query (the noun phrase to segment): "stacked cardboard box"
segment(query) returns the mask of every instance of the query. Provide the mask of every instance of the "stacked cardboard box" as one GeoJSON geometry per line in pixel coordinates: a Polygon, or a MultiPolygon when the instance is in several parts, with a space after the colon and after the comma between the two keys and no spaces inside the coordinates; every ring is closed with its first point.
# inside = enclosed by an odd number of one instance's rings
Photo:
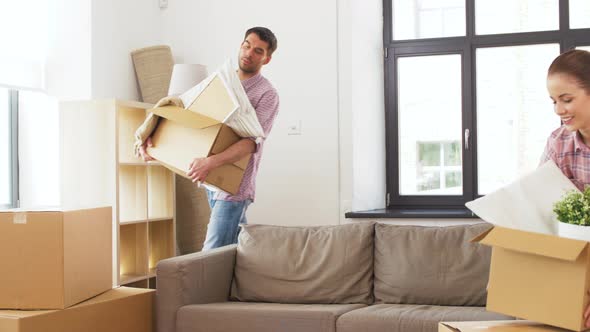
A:
{"type": "Polygon", "coordinates": [[[151,326],[151,304],[153,291],[140,291],[117,289],[112,291],[112,208],[99,208],[72,210],[44,210],[34,211],[16,210],[0,211],[0,260],[2,267],[0,274],[0,310],[0,321],[0,332],[49,331],[124,331],[116,326],[126,326],[125,331],[150,331],[145,325],[151,326]],[[110,314],[119,309],[119,314],[110,314]],[[145,320],[147,324],[137,325],[145,320]]]}
{"type": "Polygon", "coordinates": [[[105,332],[152,332],[152,314],[154,290],[121,287],[109,291],[76,305],[63,310],[38,310],[32,311],[0,310],[0,331],[5,332],[105,332]]]}

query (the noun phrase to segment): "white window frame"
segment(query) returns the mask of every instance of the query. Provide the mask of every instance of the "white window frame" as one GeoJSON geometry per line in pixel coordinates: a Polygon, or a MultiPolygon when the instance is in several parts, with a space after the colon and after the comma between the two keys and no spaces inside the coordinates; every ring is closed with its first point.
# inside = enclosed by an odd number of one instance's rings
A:
{"type": "MultiPolygon", "coordinates": [[[[386,209],[391,211],[416,209],[434,211],[428,217],[449,217],[441,210],[454,209],[468,212],[464,206],[465,202],[478,198],[477,132],[476,117],[477,113],[476,100],[477,90],[475,77],[476,73],[475,58],[477,48],[559,43],[561,53],[577,46],[590,45],[590,29],[569,29],[569,0],[559,0],[559,29],[550,31],[536,31],[521,33],[511,33],[475,35],[475,0],[465,0],[466,36],[400,40],[393,40],[393,24],[392,0],[383,0],[384,23],[384,51],[385,58],[384,75],[386,122],[386,168],[387,176],[386,209]],[[398,147],[399,124],[398,119],[399,112],[398,107],[399,78],[396,66],[398,58],[442,54],[461,54],[462,96],[462,134],[463,160],[462,170],[463,174],[463,190],[461,195],[400,195],[399,171],[402,157],[398,147]]],[[[457,217],[473,217],[470,213],[459,212],[457,217]]]]}

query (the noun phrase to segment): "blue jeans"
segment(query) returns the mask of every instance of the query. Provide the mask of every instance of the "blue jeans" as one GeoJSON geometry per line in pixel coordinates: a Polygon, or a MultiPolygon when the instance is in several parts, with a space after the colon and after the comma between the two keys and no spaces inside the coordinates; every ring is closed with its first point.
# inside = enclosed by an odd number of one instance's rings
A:
{"type": "Polygon", "coordinates": [[[211,191],[207,190],[208,201],[211,208],[211,215],[207,230],[206,238],[202,250],[207,250],[231,244],[237,243],[239,228],[239,224],[247,224],[246,215],[247,207],[251,204],[252,200],[238,201],[226,201],[214,199],[215,193],[211,191]]]}

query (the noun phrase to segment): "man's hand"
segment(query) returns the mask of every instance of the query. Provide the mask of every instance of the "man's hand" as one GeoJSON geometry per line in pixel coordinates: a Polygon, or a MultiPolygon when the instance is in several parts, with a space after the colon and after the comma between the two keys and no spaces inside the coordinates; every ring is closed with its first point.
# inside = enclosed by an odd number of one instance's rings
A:
{"type": "Polygon", "coordinates": [[[187,175],[194,184],[198,181],[203,182],[210,171],[220,166],[238,161],[245,156],[255,151],[256,145],[254,141],[248,138],[243,138],[229,147],[221,153],[205,158],[196,158],[190,163],[187,175]]]}
{"type": "Polygon", "coordinates": [[[139,149],[139,152],[143,160],[147,162],[147,161],[151,161],[155,160],[154,158],[150,156],[147,152],[147,147],[152,147],[153,145],[151,138],[152,137],[148,137],[144,143],[139,149]]]}
{"type": "Polygon", "coordinates": [[[206,158],[195,158],[189,166],[189,170],[187,174],[193,183],[199,181],[203,182],[207,176],[210,171],[215,167],[211,156],[206,158]]]}

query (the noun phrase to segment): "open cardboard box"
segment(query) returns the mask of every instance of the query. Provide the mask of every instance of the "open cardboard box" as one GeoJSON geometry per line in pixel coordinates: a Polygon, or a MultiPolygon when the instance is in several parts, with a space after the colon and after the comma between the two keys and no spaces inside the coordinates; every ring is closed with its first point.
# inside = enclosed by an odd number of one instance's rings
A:
{"type": "Polygon", "coordinates": [[[524,320],[510,320],[506,321],[474,321],[452,322],[440,322],[438,326],[438,332],[566,332],[567,330],[538,323],[524,320]]]}
{"type": "Polygon", "coordinates": [[[488,287],[487,310],[577,331],[585,330],[583,313],[589,301],[590,256],[588,242],[500,227],[494,227],[473,240],[493,247],[488,287]]]}
{"type": "Polygon", "coordinates": [[[32,311],[16,310],[0,310],[0,331],[5,332],[99,332],[151,332],[153,328],[153,314],[154,290],[120,287],[106,292],[74,306],[63,310],[36,310],[32,311]]]}
{"type": "Polygon", "coordinates": [[[0,211],[0,309],[63,309],[97,295],[112,288],[112,207],[99,208],[72,210],[43,210],[35,211],[19,209],[0,211]]]}
{"type": "MultiPolygon", "coordinates": [[[[216,77],[211,82],[195,100],[192,104],[185,108],[173,106],[165,106],[148,110],[161,117],[158,126],[152,136],[153,147],[148,147],[148,153],[168,168],[185,178],[192,159],[200,157],[204,158],[222,152],[230,146],[241,139],[232,129],[224,124],[226,120],[236,109],[235,102],[228,93],[221,78],[216,77]]],[[[211,171],[204,182],[236,195],[239,189],[243,175],[251,156],[251,154],[234,163],[222,166],[211,171]]]]}
{"type": "Polygon", "coordinates": [[[488,310],[580,332],[585,329],[583,314],[589,302],[590,256],[588,242],[556,236],[556,221],[553,215],[553,204],[562,198],[563,193],[578,189],[561,172],[553,162],[548,162],[515,182],[466,205],[481,218],[496,225],[473,240],[492,247],[492,253],[488,289],[487,306],[488,310]]]}

